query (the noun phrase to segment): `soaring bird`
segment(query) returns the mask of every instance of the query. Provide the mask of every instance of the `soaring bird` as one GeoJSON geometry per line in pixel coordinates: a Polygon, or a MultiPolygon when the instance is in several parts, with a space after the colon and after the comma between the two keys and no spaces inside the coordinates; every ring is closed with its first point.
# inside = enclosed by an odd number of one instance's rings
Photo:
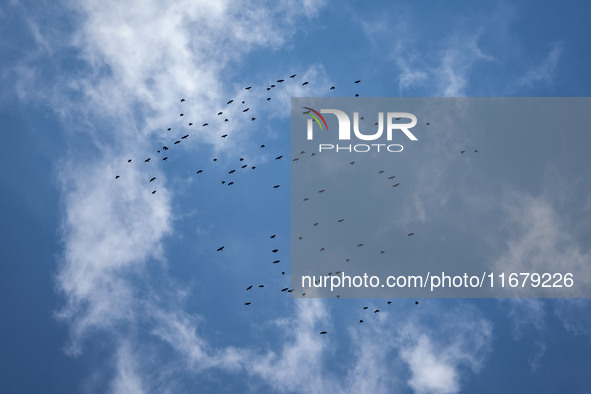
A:
{"type": "Polygon", "coordinates": [[[251,284],[250,286],[245,289],[248,290],[252,289],[253,286],[251,284]]]}
{"type": "Polygon", "coordinates": [[[281,155],[277,157],[274,159],[278,160],[282,158],[284,156],[281,155]]]}
{"type": "Polygon", "coordinates": [[[379,311],[381,310],[377,309],[373,312],[376,313],[381,312],[379,311]]]}
{"type": "Polygon", "coordinates": [[[363,320],[359,320],[359,323],[363,323],[364,321],[363,320]]]}
{"type": "Polygon", "coordinates": [[[223,114],[223,112],[218,112],[217,116],[218,115],[219,116],[223,114]]]}
{"type": "Polygon", "coordinates": [[[272,234],[274,235],[270,236],[271,239],[274,239],[276,236],[276,234],[272,234]]]}
{"type": "Polygon", "coordinates": [[[254,117],[252,117],[251,120],[252,121],[256,120],[256,118],[254,117]]]}
{"type": "Polygon", "coordinates": [[[183,98],[182,97],[181,102],[185,102],[185,99],[183,98]]]}
{"type": "Polygon", "coordinates": [[[318,193],[322,193],[325,192],[325,189],[322,189],[318,191],[318,193]]]}
{"type": "Polygon", "coordinates": [[[243,169],[245,168],[249,165],[246,164],[240,167],[243,169]]]}
{"type": "Polygon", "coordinates": [[[357,162],[353,161],[349,163],[351,164],[352,165],[353,165],[357,162]]]}
{"type": "Polygon", "coordinates": [[[115,179],[119,179],[121,177],[118,175],[116,175],[115,179]]]}
{"type": "Polygon", "coordinates": [[[242,111],[242,112],[246,112],[250,109],[248,108],[247,108],[242,111]]]}
{"type": "Polygon", "coordinates": [[[235,183],[232,181],[228,183],[228,186],[232,185],[235,183]]]}
{"type": "Polygon", "coordinates": [[[461,154],[465,153],[465,150],[463,150],[460,152],[461,154]]]}
{"type": "Polygon", "coordinates": [[[285,292],[290,289],[288,288],[284,288],[280,291],[283,292],[285,292]]]}
{"type": "Polygon", "coordinates": [[[357,247],[361,247],[365,245],[362,243],[361,243],[357,245],[357,247]]]}
{"type": "Polygon", "coordinates": [[[290,78],[295,78],[296,74],[292,74],[294,75],[290,75],[290,78]]]}
{"type": "Polygon", "coordinates": [[[192,126],[194,124],[191,122],[187,125],[192,126]]]}
{"type": "Polygon", "coordinates": [[[267,97],[267,101],[270,101],[271,100],[270,96],[268,99],[267,97]]]}
{"type": "Polygon", "coordinates": [[[226,118],[226,119],[223,120],[226,122],[230,121],[226,118]]]}
{"type": "Polygon", "coordinates": [[[359,93],[358,95],[356,92],[355,97],[359,97],[359,93]]]}
{"type": "Polygon", "coordinates": [[[264,144],[260,146],[260,148],[264,148],[266,146],[264,144]]]}
{"type": "Polygon", "coordinates": [[[244,305],[249,306],[247,305],[251,305],[251,302],[246,302],[244,305]]]}
{"type": "Polygon", "coordinates": [[[151,158],[147,158],[145,161],[146,163],[149,162],[151,158]]]}
{"type": "Polygon", "coordinates": [[[166,129],[169,131],[171,131],[171,128],[166,129]]]}
{"type": "Polygon", "coordinates": [[[222,138],[226,138],[228,134],[225,134],[220,137],[222,138]]]}
{"type": "Polygon", "coordinates": [[[412,232],[406,235],[409,237],[416,235],[414,234],[416,233],[412,232]]]}
{"type": "Polygon", "coordinates": [[[384,173],[384,170],[380,170],[379,173],[380,174],[384,173]]]}
{"type": "Polygon", "coordinates": [[[278,249],[273,249],[272,251],[273,253],[277,253],[278,251],[278,249]]]}
{"type": "Polygon", "coordinates": [[[164,150],[168,150],[169,148],[167,146],[163,146],[162,150],[163,149],[164,150]]]}
{"type": "Polygon", "coordinates": [[[249,86],[245,88],[245,90],[249,90],[253,87],[249,86]]]}
{"type": "Polygon", "coordinates": [[[208,126],[208,123],[205,123],[201,126],[203,127],[208,126]]]}
{"type": "Polygon", "coordinates": [[[180,113],[180,117],[183,117],[185,115],[182,113],[180,113]]]}
{"type": "Polygon", "coordinates": [[[277,188],[276,189],[280,187],[280,185],[274,185],[273,188],[277,188]]]}
{"type": "Polygon", "coordinates": [[[195,173],[199,174],[203,172],[203,170],[199,170],[195,173]]]}
{"type": "Polygon", "coordinates": [[[233,101],[234,100],[229,100],[227,103],[227,105],[231,104],[233,101]]]}
{"type": "Polygon", "coordinates": [[[218,252],[223,250],[224,248],[224,246],[222,246],[216,250],[218,251],[218,252]]]}
{"type": "Polygon", "coordinates": [[[309,201],[309,198],[304,198],[303,201],[306,202],[304,201],[309,201]]]}
{"type": "Polygon", "coordinates": [[[362,308],[365,310],[366,310],[369,308],[366,306],[362,308]]]}
{"type": "Polygon", "coordinates": [[[233,170],[229,171],[229,174],[231,174],[235,172],[237,170],[233,170]]]}
{"type": "Polygon", "coordinates": [[[276,85],[273,84],[269,87],[273,88],[277,86],[276,85]]]}
{"type": "Polygon", "coordinates": [[[167,157],[165,157],[161,160],[165,161],[169,158],[167,157]]]}
{"type": "Polygon", "coordinates": [[[157,178],[155,177],[154,177],[150,179],[150,182],[152,182],[157,178]]]}
{"type": "Polygon", "coordinates": [[[309,81],[308,83],[307,81],[303,83],[302,86],[308,85],[309,81]]]}
{"type": "Polygon", "coordinates": [[[418,305],[419,303],[419,301],[415,301],[415,305],[418,305]]]}
{"type": "Polygon", "coordinates": [[[327,331],[323,331],[321,332],[319,333],[323,335],[327,334],[327,331]]]}
{"type": "Polygon", "coordinates": [[[430,125],[430,123],[428,122],[426,122],[426,125],[430,125]]]}
{"type": "Polygon", "coordinates": [[[156,192],[156,190],[152,191],[152,194],[155,194],[156,192]]]}
{"type": "Polygon", "coordinates": [[[358,84],[362,81],[361,80],[357,80],[353,83],[358,84]]]}
{"type": "Polygon", "coordinates": [[[213,158],[214,163],[216,160],[217,162],[217,158],[213,158]]]}
{"type": "Polygon", "coordinates": [[[323,246],[320,250],[320,252],[324,251],[325,249],[323,246]]]}
{"type": "Polygon", "coordinates": [[[335,88],[335,86],[331,86],[329,90],[334,90],[335,88]]]}
{"type": "Polygon", "coordinates": [[[396,176],[392,176],[388,177],[388,179],[394,179],[395,177],[396,176]]]}
{"type": "Polygon", "coordinates": [[[313,224],[313,226],[317,226],[320,224],[317,222],[313,224]]]}
{"type": "Polygon", "coordinates": [[[397,183],[393,185],[393,187],[397,187],[401,184],[399,183],[397,183]]]}
{"type": "Polygon", "coordinates": [[[178,140],[174,142],[174,144],[178,144],[182,141],[178,140]]]}
{"type": "Polygon", "coordinates": [[[270,91],[271,87],[269,87],[268,86],[267,91],[270,91]]]}
{"type": "Polygon", "coordinates": [[[478,153],[478,150],[474,150],[475,153],[478,153]]]}
{"type": "Polygon", "coordinates": [[[260,288],[264,288],[264,285],[259,285],[258,287],[260,288]]]}
{"type": "Polygon", "coordinates": [[[277,264],[281,261],[280,260],[277,260],[273,261],[273,264],[277,264]]]}
{"type": "Polygon", "coordinates": [[[339,218],[338,223],[342,223],[344,220],[345,219],[340,219],[339,218]]]}
{"type": "Polygon", "coordinates": [[[277,80],[278,83],[280,83],[284,82],[284,79],[281,79],[277,80]]]}
{"type": "Polygon", "coordinates": [[[128,159],[128,163],[132,162],[132,159],[128,159]]]}
{"type": "Polygon", "coordinates": [[[186,134],[188,135],[184,135],[182,138],[181,136],[181,139],[185,139],[190,135],[186,134]]]}
{"type": "Polygon", "coordinates": [[[299,158],[295,158],[291,161],[295,161],[294,162],[299,160],[299,158]]]}
{"type": "Polygon", "coordinates": [[[392,302],[391,301],[387,301],[387,303],[389,306],[392,302]]]}
{"type": "Polygon", "coordinates": [[[384,254],[385,253],[382,249],[380,252],[380,254],[384,254]]]}

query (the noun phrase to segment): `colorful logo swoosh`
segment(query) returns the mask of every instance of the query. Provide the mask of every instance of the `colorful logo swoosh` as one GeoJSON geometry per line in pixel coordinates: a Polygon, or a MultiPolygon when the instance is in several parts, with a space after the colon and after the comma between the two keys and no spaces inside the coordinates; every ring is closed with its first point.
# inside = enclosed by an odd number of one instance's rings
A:
{"type": "Polygon", "coordinates": [[[321,119],[324,124],[324,125],[328,131],[328,127],[326,122],[323,116],[317,111],[311,108],[307,107],[302,107],[305,109],[312,112],[318,116],[318,117],[317,117],[310,113],[311,112],[307,112],[303,113],[306,114],[314,119],[319,126],[320,126],[321,130],[323,129],[322,125],[319,120],[318,118],[319,117],[321,119]]]}

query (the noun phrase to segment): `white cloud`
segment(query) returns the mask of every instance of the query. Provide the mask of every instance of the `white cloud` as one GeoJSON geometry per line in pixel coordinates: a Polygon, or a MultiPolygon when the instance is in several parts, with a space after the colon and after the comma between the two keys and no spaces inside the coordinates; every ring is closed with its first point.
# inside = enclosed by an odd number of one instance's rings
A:
{"type": "Polygon", "coordinates": [[[553,79],[555,71],[557,65],[563,50],[563,46],[561,42],[556,42],[551,45],[551,48],[543,62],[540,64],[527,71],[517,82],[521,85],[530,86],[539,83],[551,83],[553,79]]]}

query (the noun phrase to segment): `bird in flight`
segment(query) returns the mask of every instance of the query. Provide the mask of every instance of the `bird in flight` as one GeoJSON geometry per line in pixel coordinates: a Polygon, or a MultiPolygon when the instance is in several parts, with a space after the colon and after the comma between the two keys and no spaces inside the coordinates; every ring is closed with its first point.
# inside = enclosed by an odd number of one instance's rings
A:
{"type": "Polygon", "coordinates": [[[400,183],[397,183],[392,186],[394,187],[398,187],[400,183]]]}
{"type": "Polygon", "coordinates": [[[115,179],[119,179],[121,177],[118,175],[116,175],[115,179]]]}
{"type": "Polygon", "coordinates": [[[325,192],[325,189],[322,189],[318,191],[318,193],[322,193],[325,192]]]}
{"type": "Polygon", "coordinates": [[[178,144],[182,141],[178,140],[174,142],[174,144],[178,144]]]}
{"type": "Polygon", "coordinates": [[[246,112],[250,109],[248,108],[247,108],[242,111],[242,112],[246,112]]]}
{"type": "Polygon", "coordinates": [[[379,311],[381,310],[377,309],[373,312],[376,313],[381,312],[379,311]]]}
{"type": "Polygon", "coordinates": [[[156,192],[156,190],[152,191],[152,194],[155,194],[156,192]]]}
{"type": "Polygon", "coordinates": [[[195,173],[199,174],[203,172],[203,170],[199,170],[195,173]]]}
{"type": "Polygon", "coordinates": [[[345,219],[340,219],[339,218],[338,223],[342,223],[344,220],[345,219]]]}
{"type": "Polygon", "coordinates": [[[180,117],[183,117],[185,115],[182,113],[180,113],[180,117]]]}
{"type": "Polygon", "coordinates": [[[218,251],[218,252],[223,250],[224,248],[224,246],[222,246],[216,250],[218,251]]]}
{"type": "Polygon", "coordinates": [[[282,158],[284,156],[281,155],[277,157],[274,159],[278,160],[282,158]]]}
{"type": "Polygon", "coordinates": [[[161,160],[165,161],[169,158],[167,157],[165,157],[161,160]]]}
{"type": "Polygon", "coordinates": [[[361,80],[357,80],[353,83],[358,84],[362,81],[361,80]]]}
{"type": "Polygon", "coordinates": [[[233,101],[234,100],[229,100],[227,103],[227,105],[231,104],[233,101]]]}
{"type": "Polygon", "coordinates": [[[150,182],[153,182],[156,178],[157,177],[152,177],[150,180],[150,182]]]}
{"type": "Polygon", "coordinates": [[[226,138],[228,134],[225,134],[220,137],[222,138],[226,138]]]}
{"type": "Polygon", "coordinates": [[[252,289],[253,286],[251,284],[250,286],[245,289],[248,290],[252,289]]]}
{"type": "Polygon", "coordinates": [[[357,245],[357,247],[361,247],[365,245],[362,243],[361,243],[357,245]]]}
{"type": "Polygon", "coordinates": [[[149,162],[151,158],[147,158],[145,161],[146,163],[149,162]]]}
{"type": "Polygon", "coordinates": [[[415,235],[415,233],[413,232],[410,233],[406,236],[410,237],[415,235]]]}
{"type": "Polygon", "coordinates": [[[245,90],[249,90],[253,87],[249,86],[245,88],[245,90]]]}
{"type": "Polygon", "coordinates": [[[277,264],[281,261],[280,260],[277,260],[273,261],[273,264],[277,264]]]}
{"type": "Polygon", "coordinates": [[[130,163],[132,160],[133,159],[128,159],[128,163],[130,163]]]}
{"type": "Polygon", "coordinates": [[[380,170],[379,173],[380,174],[384,173],[384,170],[380,170]]]}
{"type": "Polygon", "coordinates": [[[276,189],[280,187],[280,185],[274,185],[273,188],[277,188],[276,189]]]}
{"type": "Polygon", "coordinates": [[[320,334],[323,335],[327,334],[327,331],[321,331],[320,334]]]}
{"type": "Polygon", "coordinates": [[[307,81],[303,83],[302,86],[308,85],[309,81],[308,83],[307,81]]]}
{"type": "Polygon", "coordinates": [[[272,234],[274,235],[270,236],[271,239],[274,239],[276,236],[276,234],[272,234]]]}
{"type": "Polygon", "coordinates": [[[278,249],[273,249],[272,251],[273,253],[277,253],[278,251],[278,249]]]}
{"type": "Polygon", "coordinates": [[[329,90],[334,90],[335,88],[335,86],[331,86],[329,90]]]}
{"type": "Polygon", "coordinates": [[[208,123],[205,123],[201,126],[203,127],[208,126],[208,123]]]}
{"type": "Polygon", "coordinates": [[[281,79],[277,80],[278,83],[280,83],[284,82],[284,79],[281,79]]]}
{"type": "Polygon", "coordinates": [[[295,78],[296,74],[292,74],[294,75],[290,75],[290,78],[295,78]]]}
{"type": "Polygon", "coordinates": [[[460,152],[461,154],[465,153],[465,150],[463,150],[460,152]]]}
{"type": "Polygon", "coordinates": [[[186,134],[188,135],[184,135],[182,138],[181,136],[181,139],[185,139],[190,135],[186,134]]]}
{"type": "Polygon", "coordinates": [[[246,302],[244,305],[249,306],[247,305],[251,305],[251,302],[246,302]]]}
{"type": "Polygon", "coordinates": [[[181,102],[185,102],[185,99],[183,98],[182,97],[181,102]]]}

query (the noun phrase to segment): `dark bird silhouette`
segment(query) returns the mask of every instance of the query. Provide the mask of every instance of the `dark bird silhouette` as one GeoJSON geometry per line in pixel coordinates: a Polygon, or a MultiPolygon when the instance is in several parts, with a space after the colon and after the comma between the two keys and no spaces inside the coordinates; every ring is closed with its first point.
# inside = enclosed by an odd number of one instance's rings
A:
{"type": "Polygon", "coordinates": [[[166,150],[170,149],[166,146],[162,146],[164,147],[162,149],[166,151],[166,150]]]}
{"type": "Polygon", "coordinates": [[[392,176],[388,177],[388,179],[394,179],[395,177],[396,176],[392,176]]]}
{"type": "Polygon", "coordinates": [[[243,169],[245,168],[249,165],[246,164],[240,167],[243,169]]]}
{"type": "Polygon", "coordinates": [[[269,87],[273,88],[277,86],[276,85],[273,84],[269,87]]]}
{"type": "Polygon", "coordinates": [[[253,87],[249,86],[245,88],[245,90],[249,90],[253,87]]]}
{"type": "Polygon", "coordinates": [[[322,189],[318,191],[318,193],[322,193],[325,192],[325,189],[322,189]]]}
{"type": "Polygon", "coordinates": [[[290,75],[290,78],[295,78],[296,74],[292,74],[294,75],[290,75]]]}
{"type": "Polygon", "coordinates": [[[306,202],[304,201],[309,201],[309,198],[304,198],[303,201],[306,202]]]}
{"type": "Polygon", "coordinates": [[[208,123],[205,123],[201,126],[203,127],[208,126],[208,123]]]}
{"type": "Polygon", "coordinates": [[[157,177],[152,177],[150,180],[150,182],[153,182],[156,178],[157,177]]]}
{"type": "Polygon", "coordinates": [[[180,113],[180,117],[184,116],[184,114],[182,113],[180,113]]]}
{"type": "Polygon", "coordinates": [[[373,312],[376,313],[381,312],[379,311],[381,310],[377,309],[373,312]]]}
{"type": "Polygon", "coordinates": [[[284,156],[281,155],[277,157],[274,159],[278,160],[282,158],[284,156]]]}
{"type": "Polygon", "coordinates": [[[273,186],[273,188],[279,188],[280,186],[281,185],[277,185],[273,186]]]}
{"type": "Polygon", "coordinates": [[[234,100],[229,100],[227,103],[227,105],[231,104],[233,101],[234,100]]]}
{"type": "Polygon", "coordinates": [[[250,167],[254,170],[256,167],[257,166],[254,166],[250,167]]]}
{"type": "Polygon", "coordinates": [[[194,124],[190,122],[188,125],[191,126],[194,124]]]}
{"type": "Polygon", "coordinates": [[[217,160],[217,158],[213,158],[213,161],[216,162],[217,160]]]}
{"type": "Polygon", "coordinates": [[[380,252],[380,254],[384,254],[385,253],[382,249],[380,252]]]}
{"type": "Polygon", "coordinates": [[[185,99],[183,98],[182,97],[181,102],[185,102],[185,99]]]}
{"type": "Polygon", "coordinates": [[[225,184],[225,180],[224,180],[220,183],[225,184]]]}
{"type": "Polygon", "coordinates": [[[218,252],[223,250],[224,248],[224,246],[222,246],[216,250],[218,251],[218,252]]]}
{"type": "Polygon", "coordinates": [[[364,321],[363,320],[359,320],[359,323],[363,323],[364,321]]]}
{"type": "Polygon", "coordinates": [[[460,152],[461,154],[465,153],[465,150],[463,150],[460,152]]]}
{"type": "Polygon", "coordinates": [[[320,224],[317,222],[313,224],[313,226],[317,226],[320,224]]]}
{"type": "Polygon", "coordinates": [[[242,111],[242,112],[246,112],[250,109],[248,108],[247,108],[242,111]]]}
{"type": "Polygon", "coordinates": [[[227,118],[223,121],[228,122],[229,120],[227,118]]]}
{"type": "Polygon", "coordinates": [[[235,172],[237,170],[233,170],[229,171],[229,174],[231,174],[235,172]]]}
{"type": "Polygon", "coordinates": [[[359,97],[359,93],[358,95],[356,92],[355,97],[359,97]]]}
{"type": "Polygon", "coordinates": [[[218,112],[217,116],[218,115],[219,116],[223,114],[223,112],[218,112]]]}
{"type": "Polygon", "coordinates": [[[478,150],[474,150],[475,153],[478,153],[478,150]]]}
{"type": "Polygon", "coordinates": [[[151,158],[147,158],[145,161],[146,163],[149,162],[151,158]]]}
{"type": "Polygon", "coordinates": [[[278,249],[273,249],[272,251],[273,253],[277,253],[278,251],[278,249]]]}
{"type": "Polygon", "coordinates": [[[203,172],[203,170],[199,170],[195,173],[199,174],[203,172]]]}
{"type": "Polygon", "coordinates": [[[415,305],[418,305],[419,303],[419,301],[415,301],[415,305]]]}
{"type": "Polygon", "coordinates": [[[161,160],[165,161],[169,158],[167,157],[165,157],[161,160]]]}
{"type": "Polygon", "coordinates": [[[251,305],[251,302],[246,302],[244,305],[249,306],[247,305],[251,305]]]}
{"type": "Polygon", "coordinates": [[[284,81],[284,79],[281,79],[276,81],[279,83],[285,82],[284,81]]]}
{"type": "Polygon", "coordinates": [[[256,118],[254,117],[252,117],[251,120],[252,121],[256,120],[256,118]]]}
{"type": "Polygon", "coordinates": [[[350,162],[351,165],[354,165],[355,163],[355,161],[350,162]]]}
{"type": "Polygon", "coordinates": [[[270,96],[268,99],[267,97],[267,101],[270,101],[271,100],[270,96]]]}
{"type": "Polygon", "coordinates": [[[393,185],[393,187],[397,187],[401,184],[399,183],[397,183],[393,185]]]}
{"type": "Polygon", "coordinates": [[[178,140],[174,142],[174,144],[178,144],[182,141],[178,140]]]}
{"type": "Polygon", "coordinates": [[[305,151],[302,151],[301,150],[300,155],[305,154],[305,151]]]}
{"type": "Polygon", "coordinates": [[[119,179],[121,177],[118,175],[116,175],[115,179],[119,179]]]}
{"type": "Polygon", "coordinates": [[[334,90],[335,88],[335,86],[331,86],[329,90],[334,90]]]}
{"type": "Polygon", "coordinates": [[[250,286],[245,289],[248,290],[252,289],[253,286],[251,284],[250,286]]]}
{"type": "Polygon", "coordinates": [[[228,183],[228,186],[232,185],[235,183],[232,181],[228,183]]]}
{"type": "Polygon", "coordinates": [[[320,250],[320,252],[324,251],[325,249],[323,246],[320,250]]]}
{"type": "Polygon", "coordinates": [[[132,159],[128,159],[128,163],[132,162],[132,159]]]}
{"type": "Polygon", "coordinates": [[[166,129],[169,131],[171,131],[171,128],[166,129]]]}
{"type": "Polygon", "coordinates": [[[260,148],[264,148],[266,146],[264,144],[260,146],[260,148]]]}
{"type": "Polygon", "coordinates": [[[267,91],[270,91],[271,88],[269,87],[268,86],[267,91]]]}
{"type": "Polygon", "coordinates": [[[260,288],[264,288],[264,285],[259,285],[258,287],[260,288]]]}
{"type": "Polygon", "coordinates": [[[225,134],[220,137],[222,138],[226,138],[228,134],[225,134]]]}
{"type": "Polygon", "coordinates": [[[357,247],[361,247],[365,245],[362,243],[361,243],[357,245],[357,247]]]}
{"type": "Polygon", "coordinates": [[[284,288],[280,291],[283,292],[285,292],[290,289],[288,288],[284,288]]]}
{"type": "Polygon", "coordinates": [[[244,158],[240,158],[239,161],[244,161],[244,158]]]}
{"type": "Polygon", "coordinates": [[[156,190],[152,191],[152,194],[155,194],[156,192],[156,190]]]}
{"type": "Polygon", "coordinates": [[[270,236],[271,239],[274,239],[276,236],[276,234],[272,234],[274,235],[270,236]]]}
{"type": "Polygon", "coordinates": [[[412,232],[406,235],[409,237],[416,235],[414,234],[416,233],[412,232]]]}
{"type": "Polygon", "coordinates": [[[357,80],[353,83],[358,84],[362,81],[361,80],[357,80]]]}
{"type": "Polygon", "coordinates": [[[389,306],[392,302],[391,301],[387,301],[387,303],[389,306]]]}
{"type": "Polygon", "coordinates": [[[299,159],[300,158],[296,158],[292,159],[292,161],[298,161],[299,159]]]}
{"type": "Polygon", "coordinates": [[[303,83],[302,86],[308,85],[309,81],[308,83],[307,81],[303,83]]]}
{"type": "Polygon", "coordinates": [[[181,139],[185,139],[190,135],[186,134],[188,135],[184,135],[182,138],[181,136],[181,139]]]}
{"type": "Polygon", "coordinates": [[[430,123],[428,122],[426,122],[426,125],[430,125],[430,123]]]}
{"type": "Polygon", "coordinates": [[[340,219],[339,218],[338,223],[342,223],[344,220],[345,219],[340,219]]]}
{"type": "Polygon", "coordinates": [[[320,332],[321,335],[323,335],[327,334],[327,331],[324,331],[320,332]]]}
{"type": "Polygon", "coordinates": [[[384,170],[380,170],[379,173],[380,174],[384,173],[384,170]]]}
{"type": "Polygon", "coordinates": [[[277,264],[281,261],[280,260],[277,260],[273,261],[273,264],[277,264]]]}
{"type": "Polygon", "coordinates": [[[366,306],[362,308],[365,310],[366,310],[369,308],[366,306]]]}
{"type": "Polygon", "coordinates": [[[160,150],[157,150],[157,153],[160,153],[160,150]]]}

